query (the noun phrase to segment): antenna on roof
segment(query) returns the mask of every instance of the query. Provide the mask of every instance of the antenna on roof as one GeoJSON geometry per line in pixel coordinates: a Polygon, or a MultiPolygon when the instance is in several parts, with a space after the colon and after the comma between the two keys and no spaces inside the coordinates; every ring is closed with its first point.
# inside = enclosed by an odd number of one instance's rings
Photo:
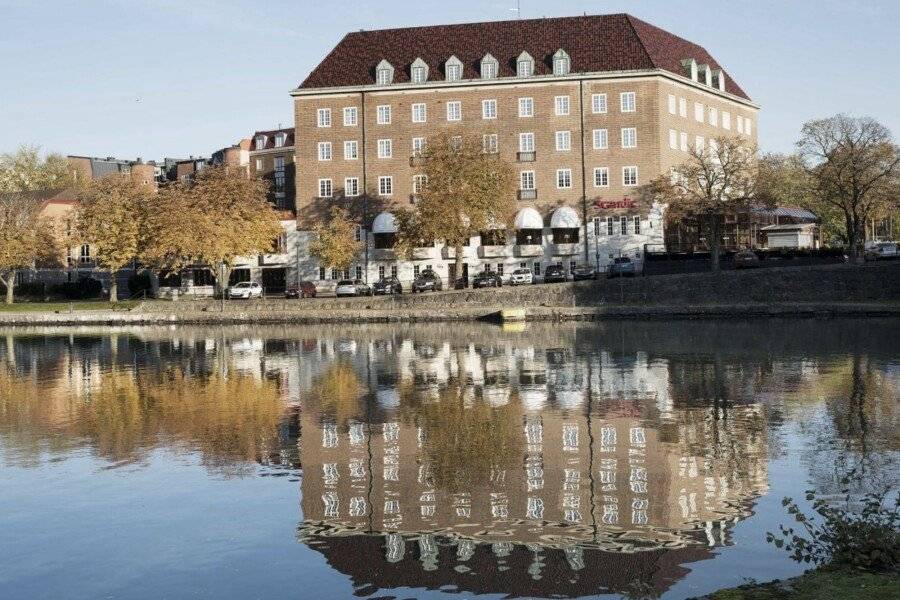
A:
{"type": "Polygon", "coordinates": [[[517,7],[508,9],[517,13],[517,19],[521,19],[521,11],[520,0],[516,0],[516,6],[517,7]]]}

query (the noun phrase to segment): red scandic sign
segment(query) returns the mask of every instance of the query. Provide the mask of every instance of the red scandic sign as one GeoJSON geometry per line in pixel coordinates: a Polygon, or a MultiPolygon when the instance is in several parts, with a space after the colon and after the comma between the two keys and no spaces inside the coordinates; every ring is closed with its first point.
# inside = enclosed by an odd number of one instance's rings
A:
{"type": "Polygon", "coordinates": [[[632,208],[635,206],[635,202],[627,197],[625,197],[620,200],[609,200],[597,199],[594,203],[594,207],[601,210],[612,209],[623,209],[632,208]]]}

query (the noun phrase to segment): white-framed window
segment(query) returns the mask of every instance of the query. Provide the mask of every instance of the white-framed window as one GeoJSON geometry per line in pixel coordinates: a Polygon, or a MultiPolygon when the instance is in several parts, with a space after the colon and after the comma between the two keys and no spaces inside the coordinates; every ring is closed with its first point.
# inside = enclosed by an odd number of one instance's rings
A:
{"type": "Polygon", "coordinates": [[[518,116],[522,118],[534,117],[534,107],[533,98],[529,97],[522,97],[518,99],[518,116]]]}
{"type": "Polygon", "coordinates": [[[378,105],[377,108],[377,124],[382,125],[391,124],[391,105],[378,105]]]}
{"type": "Polygon", "coordinates": [[[747,135],[751,135],[752,133],[752,126],[753,128],[752,122],[750,118],[745,118],[744,120],[744,124],[745,134],[747,135]]]}
{"type": "Polygon", "coordinates": [[[377,85],[388,85],[392,83],[393,73],[393,68],[378,68],[376,74],[376,79],[377,85]]]}
{"type": "Polygon", "coordinates": [[[343,126],[357,126],[358,122],[358,112],[357,107],[343,107],[343,126]]]}
{"type": "Polygon", "coordinates": [[[604,128],[602,129],[594,129],[592,133],[593,141],[593,148],[596,150],[608,149],[608,130],[604,128]]]}
{"type": "Polygon", "coordinates": [[[483,119],[497,119],[497,103],[496,99],[486,99],[482,101],[482,113],[483,119]]]}
{"type": "Polygon", "coordinates": [[[556,149],[557,151],[566,152],[571,151],[571,132],[567,130],[568,131],[558,131],[555,133],[556,149]]]}
{"type": "Polygon", "coordinates": [[[446,81],[460,81],[462,74],[462,65],[455,63],[450,63],[445,65],[446,73],[446,81]]]}
{"type": "Polygon", "coordinates": [[[669,145],[670,149],[677,150],[678,148],[678,132],[673,129],[669,129],[669,145]]]}
{"type": "Polygon", "coordinates": [[[534,71],[534,65],[533,60],[529,57],[520,57],[517,61],[517,77],[523,78],[532,76],[534,71]]]}
{"type": "Polygon", "coordinates": [[[332,158],[332,142],[318,142],[318,161],[330,161],[332,158]]]}
{"type": "Polygon", "coordinates": [[[519,152],[535,152],[534,133],[530,132],[519,133],[519,152]]]}
{"type": "Polygon", "coordinates": [[[493,79],[497,77],[497,69],[498,65],[496,61],[490,60],[483,60],[481,63],[481,68],[480,73],[482,79],[493,79]]]}
{"type": "Polygon", "coordinates": [[[609,187],[609,171],[608,167],[597,167],[593,169],[594,181],[594,187],[609,187]]]}
{"type": "Polygon", "coordinates": [[[687,118],[687,100],[681,96],[679,99],[679,116],[683,118],[687,118]]]}
{"type": "Polygon", "coordinates": [[[555,110],[555,114],[558,116],[566,116],[570,114],[570,96],[555,96],[554,100],[555,110]]]}
{"type": "Polygon", "coordinates": [[[392,139],[379,139],[377,142],[377,146],[378,158],[384,159],[392,157],[392,139]]]}
{"type": "Polygon", "coordinates": [[[718,110],[714,107],[708,107],[708,119],[709,125],[718,127],[718,110]]]}
{"type": "Polygon", "coordinates": [[[261,158],[257,158],[255,162],[256,167],[256,171],[259,172],[264,170],[264,160],[261,158]]]}
{"type": "Polygon", "coordinates": [[[535,171],[520,171],[520,190],[535,190],[535,171]]]}
{"type": "Polygon", "coordinates": [[[321,108],[317,110],[317,126],[321,128],[327,127],[331,127],[331,108],[321,108]]]}
{"type": "Polygon", "coordinates": [[[285,133],[281,132],[280,132],[275,135],[275,146],[278,147],[283,147],[285,143],[287,137],[285,133]]]}
{"type": "Polygon", "coordinates": [[[322,198],[331,198],[333,194],[332,180],[329,178],[324,179],[318,179],[319,197],[322,198]]]}
{"type": "Polygon", "coordinates": [[[427,176],[423,174],[418,174],[413,176],[412,186],[413,190],[413,194],[417,195],[421,193],[425,188],[427,184],[427,176]]]}
{"type": "Polygon", "coordinates": [[[428,72],[426,67],[417,65],[411,68],[411,78],[413,83],[423,83],[427,81],[427,74],[428,72]]]}
{"type": "Polygon", "coordinates": [[[603,93],[592,94],[591,101],[592,113],[597,114],[603,114],[607,113],[607,94],[603,93]]]}
{"type": "Polygon", "coordinates": [[[623,186],[638,186],[638,166],[627,166],[622,169],[623,186]]]}
{"type": "Polygon", "coordinates": [[[571,63],[568,54],[561,50],[560,50],[554,55],[553,62],[553,71],[554,75],[567,75],[570,71],[570,67],[571,63]]]}
{"type": "Polygon", "coordinates": [[[688,151],[688,134],[685,132],[680,132],[680,150],[686,152],[688,151]]]}
{"type": "Polygon", "coordinates": [[[413,137],[412,140],[412,156],[421,156],[424,150],[425,146],[425,137],[413,137]]]}
{"type": "Polygon", "coordinates": [[[267,136],[263,135],[257,135],[255,139],[256,149],[258,150],[265,149],[267,141],[267,136]]]}
{"type": "Polygon", "coordinates": [[[723,111],[721,116],[722,118],[722,127],[727,130],[731,130],[731,116],[729,112],[723,111]]]}
{"type": "Polygon", "coordinates": [[[461,101],[448,101],[446,105],[447,115],[447,121],[461,121],[461,101]]]}
{"type": "Polygon", "coordinates": [[[636,128],[632,127],[627,128],[621,128],[621,144],[622,148],[633,148],[637,147],[637,135],[636,128]]]}
{"type": "Polygon", "coordinates": [[[391,196],[393,192],[393,180],[392,176],[380,176],[378,179],[378,190],[380,196],[391,196]]]}
{"type": "Polygon", "coordinates": [[[411,106],[412,123],[425,123],[427,120],[427,108],[425,103],[413,103],[411,106]]]}
{"type": "Polygon", "coordinates": [[[736,128],[738,133],[744,133],[744,120],[743,116],[737,114],[736,119],[736,128]]]}
{"type": "Polygon", "coordinates": [[[498,152],[498,134],[483,134],[483,152],[490,154],[494,154],[498,152]]]}
{"type": "Polygon", "coordinates": [[[556,173],[557,189],[567,189],[572,187],[572,169],[557,169],[556,173]]]}
{"type": "Polygon", "coordinates": [[[344,195],[347,197],[355,197],[359,195],[359,179],[355,177],[350,178],[345,178],[344,187],[344,195]]]}
{"type": "Polygon", "coordinates": [[[358,159],[358,142],[355,140],[349,140],[344,142],[344,160],[354,160],[358,159]]]}
{"type": "Polygon", "coordinates": [[[676,96],[673,94],[668,94],[668,110],[670,114],[675,115],[677,111],[677,105],[676,96]]]}
{"type": "Polygon", "coordinates": [[[697,102],[695,102],[694,105],[695,120],[698,122],[703,123],[705,119],[704,104],[697,102]]]}
{"type": "Polygon", "coordinates": [[[636,112],[636,92],[621,92],[620,95],[620,107],[622,113],[636,112]]]}
{"type": "Polygon", "coordinates": [[[695,150],[698,152],[703,152],[705,148],[705,140],[703,136],[695,136],[695,150]]]}

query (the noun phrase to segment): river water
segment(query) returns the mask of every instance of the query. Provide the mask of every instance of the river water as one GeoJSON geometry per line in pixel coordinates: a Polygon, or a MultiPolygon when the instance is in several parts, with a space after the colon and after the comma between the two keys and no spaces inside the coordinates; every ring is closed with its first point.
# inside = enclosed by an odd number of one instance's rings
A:
{"type": "Polygon", "coordinates": [[[862,486],[897,485],[900,411],[900,320],[752,320],[530,325],[506,330],[489,324],[331,327],[266,327],[0,330],[0,597],[5,599],[186,598],[385,598],[536,597],[687,598],[754,579],[760,581],[796,575],[804,569],[764,539],[789,519],[780,502],[787,495],[803,503],[804,489],[834,494],[842,477],[853,472],[862,486]]]}

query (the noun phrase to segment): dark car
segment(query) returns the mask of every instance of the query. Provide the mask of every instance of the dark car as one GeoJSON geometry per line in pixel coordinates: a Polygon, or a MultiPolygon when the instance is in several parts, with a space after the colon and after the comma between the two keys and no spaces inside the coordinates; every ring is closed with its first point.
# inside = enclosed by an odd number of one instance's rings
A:
{"type": "Polygon", "coordinates": [[[576,281],[595,279],[597,278],[597,274],[595,269],[589,265],[581,265],[574,268],[572,272],[573,280],[576,281]]]}
{"type": "Polygon", "coordinates": [[[544,276],[544,283],[564,282],[567,281],[567,275],[562,265],[552,265],[547,267],[544,276]]]}
{"type": "Polygon", "coordinates": [[[387,295],[402,294],[402,286],[399,280],[395,277],[385,277],[378,280],[373,287],[373,293],[376,295],[387,295]]]}
{"type": "Polygon", "coordinates": [[[442,281],[432,269],[424,269],[414,280],[411,287],[413,293],[428,291],[439,291],[443,289],[442,281]]]}
{"type": "Polygon", "coordinates": [[[746,250],[741,250],[735,253],[732,259],[733,265],[735,269],[748,268],[755,268],[760,266],[760,260],[758,255],[750,249],[744,249],[746,250]]]}
{"type": "Polygon", "coordinates": [[[478,274],[477,274],[473,280],[473,288],[494,287],[502,287],[502,279],[499,274],[491,272],[483,272],[478,274]]]}
{"type": "Polygon", "coordinates": [[[314,283],[309,281],[301,281],[297,286],[290,286],[285,290],[284,294],[286,298],[316,298],[316,288],[314,283]]]}
{"type": "Polygon", "coordinates": [[[635,276],[637,269],[634,261],[627,257],[617,257],[609,267],[606,275],[610,278],[620,276],[635,276]]]}

